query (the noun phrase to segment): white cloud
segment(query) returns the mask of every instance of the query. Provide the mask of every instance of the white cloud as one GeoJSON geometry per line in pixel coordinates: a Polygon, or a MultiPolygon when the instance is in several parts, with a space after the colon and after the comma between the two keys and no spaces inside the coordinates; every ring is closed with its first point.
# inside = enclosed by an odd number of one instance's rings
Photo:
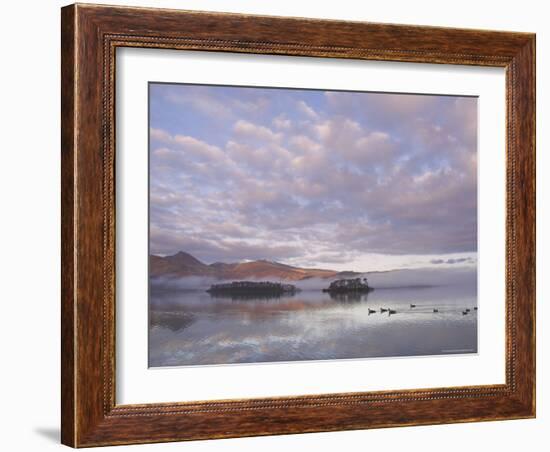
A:
{"type": "MultiPolygon", "coordinates": [[[[258,102],[261,114],[251,119],[243,113],[237,120],[232,117],[214,125],[205,121],[198,130],[209,130],[215,139],[201,139],[188,133],[170,134],[157,124],[151,130],[151,179],[152,221],[156,227],[155,240],[164,251],[177,245],[180,249],[218,260],[253,258],[281,259],[296,262],[341,262],[341,266],[365,264],[364,257],[379,253],[389,256],[434,255],[476,251],[476,179],[477,165],[475,139],[476,113],[475,101],[457,102],[436,96],[425,99],[406,99],[393,95],[385,105],[383,95],[365,95],[358,97],[356,93],[336,93],[323,107],[322,117],[306,102],[280,96],[267,110],[258,102]],[[270,255],[274,244],[291,244],[289,254],[270,255]]],[[[263,91],[257,97],[273,95],[273,91],[263,91]]],[[[254,98],[249,96],[241,101],[254,104],[254,98]]],[[[234,98],[224,103],[234,109],[234,98]]]]}
{"type": "Polygon", "coordinates": [[[312,107],[309,106],[305,101],[301,100],[297,102],[297,106],[299,111],[311,119],[315,119],[314,120],[319,118],[319,116],[312,107]]]}
{"type": "Polygon", "coordinates": [[[310,152],[317,151],[321,149],[321,145],[305,135],[299,135],[297,136],[293,136],[290,140],[290,144],[295,147],[303,151],[310,152]]]}
{"type": "Polygon", "coordinates": [[[171,139],[171,135],[167,132],[161,129],[155,128],[150,128],[150,138],[154,140],[157,140],[163,142],[169,142],[171,139]]]}
{"type": "Polygon", "coordinates": [[[235,123],[233,128],[234,132],[242,136],[251,137],[255,139],[272,141],[276,141],[280,139],[281,135],[264,126],[254,124],[254,123],[244,120],[239,120],[235,123]]]}
{"type": "Polygon", "coordinates": [[[272,123],[275,128],[280,129],[289,129],[291,128],[292,124],[291,120],[287,118],[284,114],[281,114],[273,119],[272,123]]]}
{"type": "Polygon", "coordinates": [[[170,135],[166,130],[151,128],[150,133],[152,138],[170,146],[170,148],[166,147],[155,149],[153,154],[159,157],[174,157],[183,156],[182,152],[188,156],[193,155],[198,157],[203,160],[211,160],[220,159],[225,160],[225,156],[222,150],[218,147],[207,143],[190,136],[184,135],[170,135]]]}

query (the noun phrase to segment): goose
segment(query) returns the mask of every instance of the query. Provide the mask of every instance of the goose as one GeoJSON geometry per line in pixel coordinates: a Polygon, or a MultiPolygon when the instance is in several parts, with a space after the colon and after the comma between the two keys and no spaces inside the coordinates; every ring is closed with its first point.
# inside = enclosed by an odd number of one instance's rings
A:
{"type": "Polygon", "coordinates": [[[380,312],[383,313],[388,311],[388,309],[384,308],[380,308],[380,312]]]}
{"type": "Polygon", "coordinates": [[[395,310],[389,309],[388,311],[388,315],[395,314],[398,312],[395,310]]]}
{"type": "Polygon", "coordinates": [[[377,311],[369,308],[368,309],[368,315],[372,314],[376,312],[377,311]]]}
{"type": "Polygon", "coordinates": [[[463,316],[464,315],[467,315],[468,313],[468,311],[462,311],[463,316]]]}
{"type": "Polygon", "coordinates": [[[468,308],[466,308],[465,311],[469,313],[471,310],[468,308]]]}
{"type": "Polygon", "coordinates": [[[436,308],[434,308],[433,311],[434,313],[438,313],[440,311],[436,308]]]}
{"type": "Polygon", "coordinates": [[[478,309],[477,305],[476,307],[473,308],[476,312],[478,309]]]}
{"type": "Polygon", "coordinates": [[[416,307],[418,305],[414,304],[410,304],[410,307],[411,309],[416,307]]]}

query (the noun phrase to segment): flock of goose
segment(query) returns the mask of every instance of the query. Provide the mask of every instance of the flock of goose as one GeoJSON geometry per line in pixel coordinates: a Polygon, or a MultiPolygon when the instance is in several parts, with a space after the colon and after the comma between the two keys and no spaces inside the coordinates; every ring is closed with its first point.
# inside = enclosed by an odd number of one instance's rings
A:
{"type": "MultiPolygon", "coordinates": [[[[379,313],[388,313],[388,315],[396,314],[397,312],[398,311],[390,308],[386,308],[380,307],[379,311],[381,312],[379,313]]],[[[465,309],[461,311],[463,315],[467,315],[471,313],[472,309],[468,308],[465,308],[465,309]]],[[[368,308],[368,315],[375,314],[373,313],[379,312],[378,311],[374,309],[368,308]]],[[[411,310],[418,307],[416,304],[410,304],[410,308],[411,310]]],[[[434,313],[439,313],[439,309],[437,308],[433,308],[432,311],[434,313]]],[[[477,307],[473,307],[474,312],[475,311],[479,310],[478,309],[477,307]]]]}

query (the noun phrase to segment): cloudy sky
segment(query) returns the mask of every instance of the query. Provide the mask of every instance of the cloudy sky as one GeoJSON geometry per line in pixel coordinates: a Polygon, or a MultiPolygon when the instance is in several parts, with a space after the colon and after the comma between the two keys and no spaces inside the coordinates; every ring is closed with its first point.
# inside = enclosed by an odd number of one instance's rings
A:
{"type": "Polygon", "coordinates": [[[477,258],[477,99],[464,97],[185,85],[152,83],[150,87],[150,249],[153,254],[166,255],[185,250],[206,263],[267,259],[300,266],[362,271],[402,268],[474,266],[477,258]]]}

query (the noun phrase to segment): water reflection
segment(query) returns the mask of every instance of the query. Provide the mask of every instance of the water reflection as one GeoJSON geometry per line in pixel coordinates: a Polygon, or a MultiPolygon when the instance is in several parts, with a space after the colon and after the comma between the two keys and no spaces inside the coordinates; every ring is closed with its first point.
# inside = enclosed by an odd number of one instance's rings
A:
{"type": "Polygon", "coordinates": [[[358,302],[367,301],[368,293],[360,293],[356,292],[344,293],[340,293],[330,292],[329,295],[331,299],[341,303],[358,302]]]}
{"type": "Polygon", "coordinates": [[[291,298],[295,296],[295,293],[281,294],[246,294],[213,293],[209,293],[210,298],[217,300],[247,301],[263,301],[278,300],[282,298],[291,298]]]}
{"type": "Polygon", "coordinates": [[[159,327],[163,328],[167,328],[174,332],[182,330],[186,328],[195,322],[195,316],[191,313],[183,311],[158,311],[152,310],[150,313],[149,323],[151,328],[159,327]]]}
{"type": "Polygon", "coordinates": [[[314,290],[276,297],[211,296],[203,291],[153,291],[151,300],[149,342],[150,366],[238,363],[405,356],[477,352],[477,312],[475,286],[443,286],[376,290],[367,294],[329,294],[314,290]]]}

